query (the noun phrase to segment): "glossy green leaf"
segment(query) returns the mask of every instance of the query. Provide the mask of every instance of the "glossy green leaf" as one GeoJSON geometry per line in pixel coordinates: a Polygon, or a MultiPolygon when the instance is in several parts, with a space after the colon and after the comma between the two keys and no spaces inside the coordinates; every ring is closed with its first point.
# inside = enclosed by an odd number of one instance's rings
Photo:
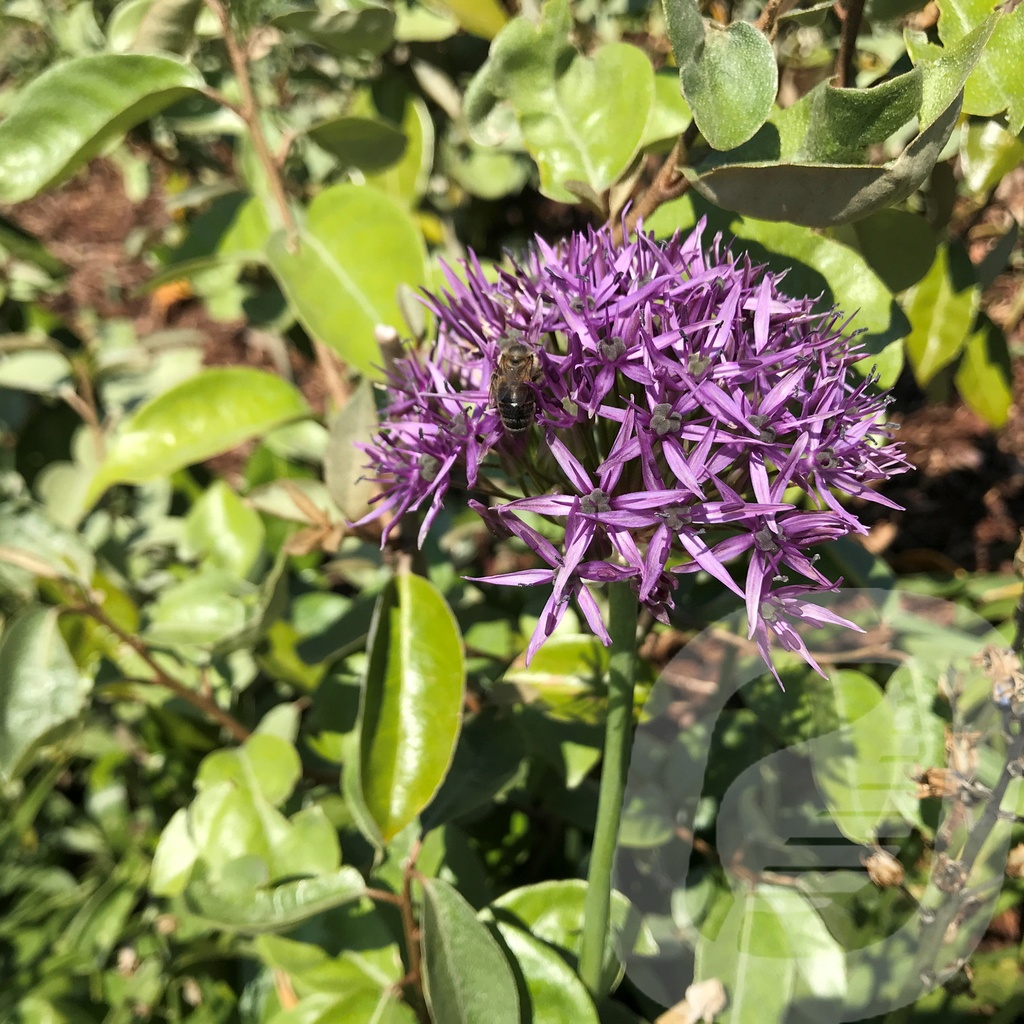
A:
{"type": "Polygon", "coordinates": [[[434,1020],[452,1024],[520,1024],[519,997],[513,973],[501,949],[486,927],[478,920],[472,908],[454,888],[437,878],[423,880],[422,955],[425,994],[434,1020]]]}
{"type": "Polygon", "coordinates": [[[99,55],[82,57],[54,65],[19,91],[13,108],[0,126],[0,202],[9,203],[24,200],[68,177],[112,141],[177,100],[203,87],[204,81],[193,67],[171,57],[147,55],[99,55]]]}
{"type": "Polygon", "coordinates": [[[196,777],[197,788],[201,790],[225,782],[249,788],[273,806],[280,806],[291,794],[301,775],[301,763],[297,752],[292,744],[276,736],[255,732],[241,747],[217,751],[205,758],[196,777]]]}
{"type": "Polygon", "coordinates": [[[425,578],[404,573],[393,580],[378,600],[368,644],[369,656],[359,717],[358,786],[362,801],[385,842],[405,828],[432,799],[449,769],[459,734],[465,690],[464,654],[458,626],[442,595],[425,578]]]}
{"type": "Polygon", "coordinates": [[[202,7],[202,0],[130,0],[117,6],[109,20],[106,31],[111,49],[117,52],[161,51],[180,54],[188,49],[193,39],[196,19],[202,7]]]}
{"type": "Polygon", "coordinates": [[[937,236],[924,217],[899,209],[883,209],[852,224],[858,248],[871,269],[892,293],[900,292],[921,280],[934,261],[937,248],[937,236]]]}
{"type": "Polygon", "coordinates": [[[85,704],[88,686],[80,674],[58,628],[58,609],[30,604],[5,623],[0,640],[0,780],[7,781],[16,776],[22,764],[36,745],[76,718],[85,704]]]}
{"type": "Polygon", "coordinates": [[[990,117],[1006,110],[1011,134],[1017,135],[1024,127],[1024,80],[1020,74],[1020,55],[1024,50],[1024,15],[1018,7],[1010,11],[1000,10],[993,16],[994,4],[988,0],[942,0],[939,4],[938,34],[943,46],[929,43],[923,33],[909,31],[905,33],[907,48],[914,63],[935,61],[947,58],[960,42],[991,21],[991,37],[966,82],[964,108],[966,113],[990,117]]]}
{"type": "Polygon", "coordinates": [[[1002,331],[986,317],[982,319],[981,327],[968,337],[963,347],[963,356],[954,378],[957,389],[964,401],[996,430],[1005,424],[1013,405],[1012,368],[1006,338],[1002,331]]]}
{"type": "Polygon", "coordinates": [[[406,150],[407,141],[401,130],[383,121],[363,117],[343,116],[313,124],[307,131],[308,136],[319,146],[337,158],[341,168],[357,168],[367,173],[378,172],[398,162],[406,150]]]}
{"type": "Polygon", "coordinates": [[[499,0],[436,0],[436,6],[451,13],[466,31],[489,40],[493,39],[508,21],[508,15],[499,0]]]}
{"type": "Polygon", "coordinates": [[[528,1020],[533,1024],[564,1024],[570,1020],[574,1024],[600,1024],[597,1012],[586,988],[558,952],[523,929],[498,921],[497,927],[503,941],[512,955],[521,982],[519,994],[521,1002],[528,1007],[528,1020]]]}
{"type": "Polygon", "coordinates": [[[206,565],[232,573],[240,578],[246,577],[255,564],[263,548],[265,530],[259,514],[249,506],[222,480],[216,480],[196,501],[185,520],[186,557],[205,560],[206,565]]]}
{"type": "Polygon", "coordinates": [[[327,447],[324,458],[324,480],[331,497],[347,520],[353,522],[363,517],[371,508],[370,502],[380,488],[367,475],[368,456],[362,448],[356,447],[356,443],[369,443],[378,425],[378,420],[373,388],[369,381],[364,380],[350,395],[345,405],[336,415],[330,426],[327,447]]]}
{"type": "Polygon", "coordinates": [[[958,244],[939,247],[932,266],[924,278],[903,296],[903,308],[913,327],[906,341],[906,350],[917,381],[924,386],[944,367],[954,362],[962,350],[972,327],[979,302],[979,290],[973,268],[965,250],[958,244]]]}
{"type": "Polygon", "coordinates": [[[194,879],[186,890],[185,896],[191,911],[198,917],[218,927],[247,934],[287,930],[318,914],[362,897],[365,892],[365,884],[359,872],[354,867],[342,867],[334,874],[286,882],[268,889],[244,892],[222,885],[215,886],[205,879],[194,879]]]}
{"type": "Polygon", "coordinates": [[[885,818],[890,800],[904,776],[900,770],[892,707],[876,683],[864,674],[853,671],[839,671],[830,676],[833,705],[839,728],[809,741],[808,748],[817,782],[837,826],[854,842],[869,843],[876,839],[875,828],[885,818]]]}
{"type": "Polygon", "coordinates": [[[972,192],[979,195],[993,190],[1003,177],[1024,161],[1024,142],[1008,132],[995,121],[971,122],[966,126],[961,136],[960,158],[964,184],[972,192]]]}
{"type": "MultiPolygon", "coordinates": [[[[536,938],[557,947],[573,957],[578,957],[582,934],[586,884],[582,879],[538,883],[510,891],[492,902],[491,909],[497,921],[508,920],[510,916],[536,938]]],[[[656,953],[658,948],[650,932],[644,926],[638,913],[627,898],[617,891],[613,891],[608,936],[605,944],[603,974],[605,992],[613,989],[624,972],[618,955],[623,950],[648,955],[656,953]]]]}
{"type": "Polygon", "coordinates": [[[729,150],[741,145],[753,136],[766,121],[773,105],[778,86],[778,69],[773,49],[766,36],[748,23],[737,21],[725,26],[704,19],[695,0],[663,0],[669,35],[679,68],[682,93],[703,136],[715,150],[729,150]]]}
{"type": "Polygon", "coordinates": [[[609,657],[608,650],[597,637],[589,634],[574,635],[556,635],[544,644],[527,667],[524,654],[515,660],[502,677],[501,687],[514,686],[520,699],[528,702],[540,700],[550,707],[557,708],[584,695],[590,695],[600,691],[606,676],[609,657]]]}
{"type": "Polygon", "coordinates": [[[425,283],[425,255],[422,237],[408,214],[392,200],[373,187],[342,184],[325,189],[311,203],[294,252],[289,250],[287,235],[281,231],[271,237],[266,252],[272,269],[299,320],[314,337],[331,346],[347,362],[363,373],[380,377],[382,360],[373,330],[383,323],[400,329],[402,322],[397,296],[400,284],[415,289],[425,283]]]}
{"type": "Polygon", "coordinates": [[[140,483],[165,477],[177,470],[230,449],[282,423],[305,415],[309,408],[294,386],[275,375],[249,368],[210,369],[174,387],[141,406],[121,423],[109,441],[105,458],[91,482],[86,501],[91,506],[108,487],[117,482],[140,483]]]}
{"type": "Polygon", "coordinates": [[[727,1024],[758,1024],[765,1021],[784,1020],[789,1009],[805,1000],[841,1006],[846,989],[844,953],[806,896],[794,888],[759,884],[752,891],[744,885],[722,896],[710,920],[703,925],[696,946],[695,980],[720,979],[728,994],[728,1007],[715,1019],[727,1024]]]}
{"type": "Polygon", "coordinates": [[[572,20],[566,0],[548,0],[541,25],[535,26],[525,17],[516,18],[504,28],[493,42],[489,58],[467,90],[465,112],[474,132],[491,117],[495,106],[509,105],[515,112],[525,145],[539,166],[542,191],[551,198],[570,203],[579,199],[566,183],[580,182],[598,196],[610,187],[629,166],[641,143],[647,115],[654,101],[654,75],[649,61],[641,49],[616,42],[599,48],[593,58],[582,56],[569,42],[572,20]]]}

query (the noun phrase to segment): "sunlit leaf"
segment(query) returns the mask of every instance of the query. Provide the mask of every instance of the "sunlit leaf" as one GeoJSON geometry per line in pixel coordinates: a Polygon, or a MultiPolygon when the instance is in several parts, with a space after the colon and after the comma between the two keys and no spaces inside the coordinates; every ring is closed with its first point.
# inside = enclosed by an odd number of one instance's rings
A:
{"type": "Polygon", "coordinates": [[[982,318],[982,326],[967,338],[963,350],[963,357],[954,377],[957,390],[969,406],[994,428],[998,429],[1005,424],[1013,404],[1012,369],[1006,339],[1002,331],[987,318],[982,318]]]}

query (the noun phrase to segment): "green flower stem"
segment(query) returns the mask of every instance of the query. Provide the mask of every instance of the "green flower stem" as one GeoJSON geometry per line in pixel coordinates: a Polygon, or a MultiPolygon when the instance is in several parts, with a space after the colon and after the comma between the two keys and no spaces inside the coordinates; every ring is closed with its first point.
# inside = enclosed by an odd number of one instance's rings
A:
{"type": "Polygon", "coordinates": [[[579,970],[581,978],[593,995],[601,997],[604,953],[609,927],[612,874],[632,739],[633,700],[636,660],[637,598],[627,582],[609,584],[609,631],[611,639],[611,651],[608,675],[608,705],[605,743],[595,833],[589,868],[584,908],[584,922],[579,970]]]}

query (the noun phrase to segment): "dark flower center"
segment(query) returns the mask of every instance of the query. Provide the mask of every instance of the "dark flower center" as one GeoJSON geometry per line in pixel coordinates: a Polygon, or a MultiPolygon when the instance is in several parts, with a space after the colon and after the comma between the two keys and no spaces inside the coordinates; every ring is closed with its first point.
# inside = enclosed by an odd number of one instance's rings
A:
{"type": "Polygon", "coordinates": [[[774,443],[777,438],[777,431],[772,427],[767,425],[768,421],[768,417],[758,414],[754,414],[749,417],[749,421],[759,431],[759,440],[766,443],[774,443]]]}
{"type": "Polygon", "coordinates": [[[419,467],[421,478],[427,482],[432,482],[436,477],[440,467],[440,462],[436,457],[426,454],[422,454],[419,459],[419,467]]]}
{"type": "Polygon", "coordinates": [[[613,362],[624,354],[626,347],[624,342],[621,338],[616,337],[600,342],[599,346],[601,354],[607,361],[613,362]]]}
{"type": "Polygon", "coordinates": [[[668,433],[677,431],[681,424],[681,415],[673,410],[671,404],[662,403],[655,406],[652,412],[651,427],[658,436],[662,436],[668,433]]]}
{"type": "Polygon", "coordinates": [[[836,456],[834,448],[829,446],[819,449],[814,455],[815,462],[823,469],[832,469],[838,467],[839,462],[836,456]]]}
{"type": "Polygon", "coordinates": [[[688,510],[681,506],[671,506],[658,514],[670,529],[676,532],[680,531],[692,523],[692,517],[688,510]]]}
{"type": "Polygon", "coordinates": [[[754,532],[754,539],[756,547],[764,553],[773,554],[780,550],[780,546],[779,541],[783,538],[774,533],[767,527],[762,527],[754,532]]]}
{"type": "Polygon", "coordinates": [[[582,497],[580,503],[581,511],[586,514],[595,514],[610,511],[610,502],[607,493],[599,489],[593,489],[590,494],[582,497]]]}

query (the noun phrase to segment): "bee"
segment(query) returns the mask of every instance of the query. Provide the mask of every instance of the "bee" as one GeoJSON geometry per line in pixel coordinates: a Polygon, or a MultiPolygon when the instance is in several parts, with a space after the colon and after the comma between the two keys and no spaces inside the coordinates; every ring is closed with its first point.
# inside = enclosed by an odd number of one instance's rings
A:
{"type": "Polygon", "coordinates": [[[506,433],[513,436],[523,435],[533,423],[535,412],[535,396],[533,385],[541,376],[534,351],[524,344],[516,341],[503,348],[498,358],[497,366],[492,375],[490,386],[490,401],[497,409],[506,433]]]}

